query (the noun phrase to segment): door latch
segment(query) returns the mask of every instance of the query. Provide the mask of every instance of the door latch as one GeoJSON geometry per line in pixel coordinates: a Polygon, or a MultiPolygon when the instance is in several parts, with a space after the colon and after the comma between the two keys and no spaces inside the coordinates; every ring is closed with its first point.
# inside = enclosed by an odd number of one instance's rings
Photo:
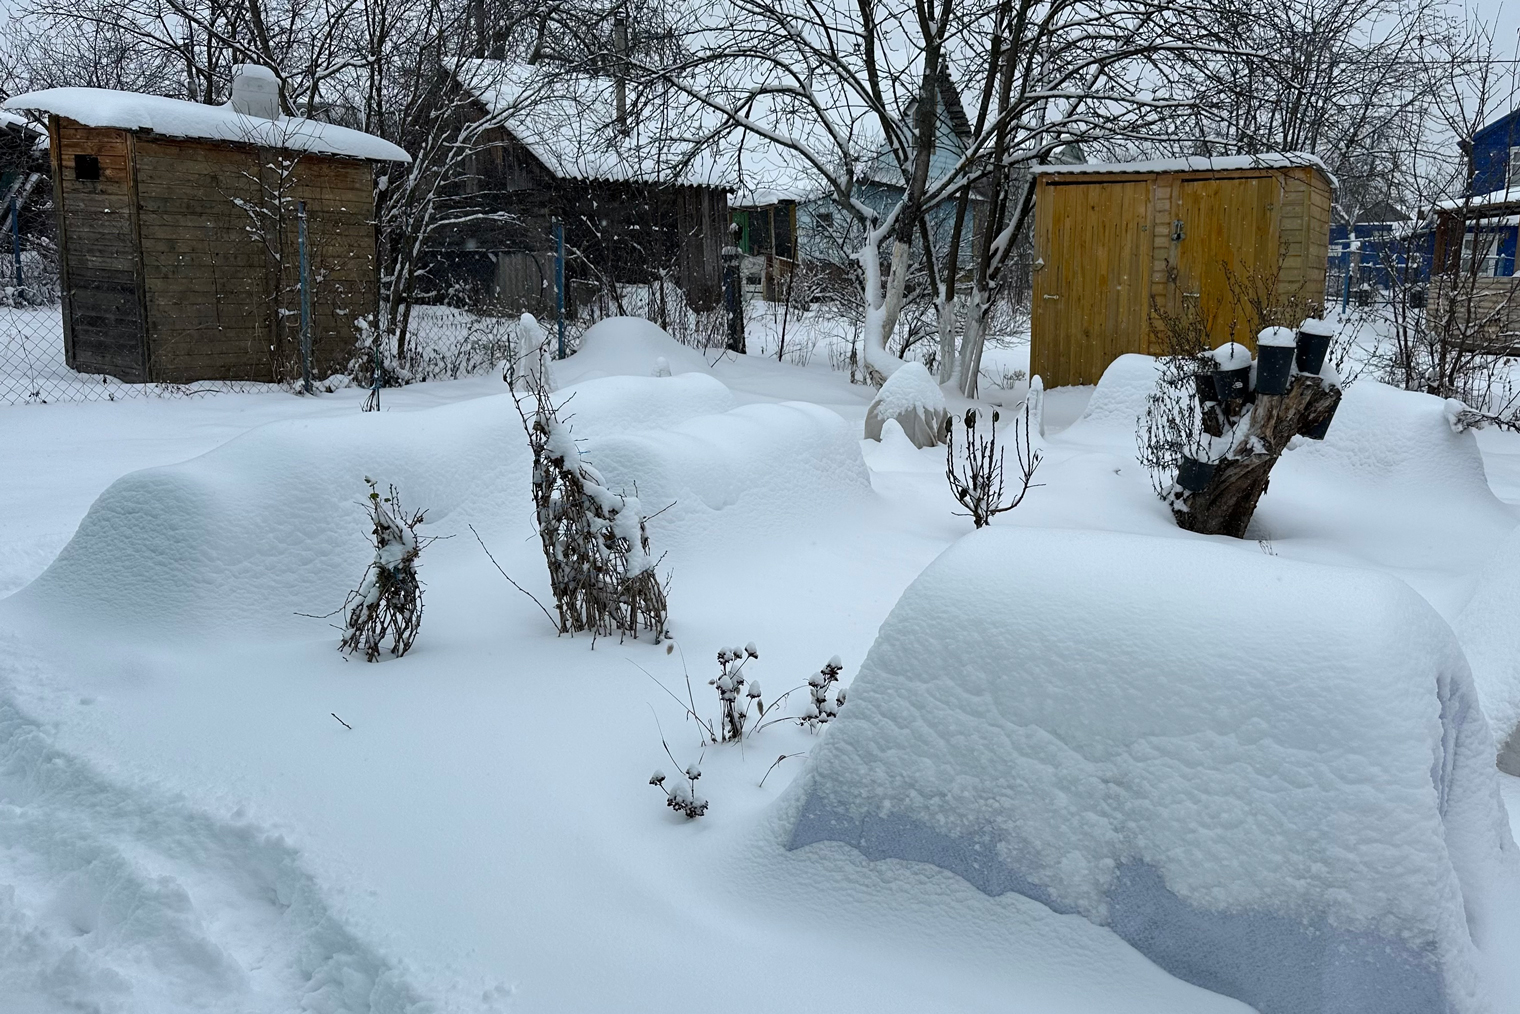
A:
{"type": "Polygon", "coordinates": [[[1183,220],[1174,220],[1172,238],[1173,241],[1182,241],[1185,237],[1185,225],[1183,220]]]}

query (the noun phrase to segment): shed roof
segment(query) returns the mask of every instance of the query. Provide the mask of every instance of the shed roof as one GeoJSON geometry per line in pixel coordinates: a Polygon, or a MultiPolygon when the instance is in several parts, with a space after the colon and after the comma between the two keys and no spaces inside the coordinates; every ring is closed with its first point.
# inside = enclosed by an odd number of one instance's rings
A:
{"type": "Polygon", "coordinates": [[[1303,167],[1314,168],[1329,178],[1333,178],[1321,159],[1311,153],[1290,152],[1227,156],[1197,156],[1116,163],[1059,164],[1031,166],[1030,171],[1037,174],[1152,174],[1186,172],[1230,171],[1303,167]]]}
{"type": "Polygon", "coordinates": [[[732,132],[732,127],[707,107],[673,89],[629,89],[629,107],[625,125],[617,121],[614,80],[589,74],[549,71],[542,67],[492,59],[464,60],[457,76],[461,85],[554,175],[562,179],[657,183],[732,188],[736,183],[732,166],[719,154],[717,139],[732,132]]]}
{"type": "Polygon", "coordinates": [[[151,131],[166,136],[253,144],[275,148],[382,161],[411,162],[410,155],[393,143],[361,131],[299,117],[283,117],[271,120],[235,112],[229,104],[211,105],[160,96],[98,88],[66,87],[27,93],[7,99],[0,108],[52,113],[89,126],[151,131]]]}

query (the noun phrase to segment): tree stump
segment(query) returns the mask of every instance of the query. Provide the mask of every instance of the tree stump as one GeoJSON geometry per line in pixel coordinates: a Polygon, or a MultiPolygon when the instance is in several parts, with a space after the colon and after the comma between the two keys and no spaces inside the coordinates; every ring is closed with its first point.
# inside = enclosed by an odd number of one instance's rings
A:
{"type": "Polygon", "coordinates": [[[1310,433],[1329,422],[1342,396],[1341,389],[1317,375],[1296,374],[1284,395],[1255,394],[1248,398],[1204,406],[1204,431],[1216,439],[1235,433],[1230,449],[1218,460],[1207,484],[1197,492],[1177,488],[1169,502],[1178,527],[1194,532],[1243,538],[1259,500],[1267,487],[1271,470],[1293,437],[1310,433]]]}

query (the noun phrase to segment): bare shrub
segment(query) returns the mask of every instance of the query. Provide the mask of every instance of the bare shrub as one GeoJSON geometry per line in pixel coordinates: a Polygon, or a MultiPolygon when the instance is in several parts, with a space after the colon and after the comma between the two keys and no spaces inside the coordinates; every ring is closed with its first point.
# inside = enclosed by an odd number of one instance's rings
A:
{"type": "Polygon", "coordinates": [[[599,472],[581,457],[570,429],[540,378],[532,381],[536,408],[530,419],[520,400],[517,404],[533,457],[532,490],[538,527],[562,634],[588,631],[598,636],[638,636],[641,629],[651,631],[657,644],[666,635],[667,611],[666,590],[659,582],[639,498],[609,489],[599,472]]]}
{"type": "Polygon", "coordinates": [[[1032,478],[1042,459],[1041,452],[1032,448],[1030,404],[1026,399],[1025,407],[1012,425],[1013,445],[1016,453],[1018,490],[1010,499],[1005,497],[1005,449],[999,446],[997,430],[1000,414],[996,409],[991,412],[990,426],[977,427],[977,409],[967,409],[962,424],[964,449],[958,455],[954,436],[955,422],[953,417],[946,420],[946,476],[952,492],[978,529],[987,525],[995,515],[1017,508],[1033,486],[1032,478]]]}
{"type": "Polygon", "coordinates": [[[415,572],[420,551],[435,539],[417,536],[416,529],[425,522],[425,509],[407,514],[393,485],[383,497],[372,479],[364,478],[370,490],[366,507],[371,524],[375,555],[358,587],[347,595],[343,609],[345,623],[340,650],[351,655],[362,650],[367,661],[379,661],[385,640],[390,639],[390,655],[400,657],[410,650],[419,631],[422,612],[422,586],[415,572]]]}

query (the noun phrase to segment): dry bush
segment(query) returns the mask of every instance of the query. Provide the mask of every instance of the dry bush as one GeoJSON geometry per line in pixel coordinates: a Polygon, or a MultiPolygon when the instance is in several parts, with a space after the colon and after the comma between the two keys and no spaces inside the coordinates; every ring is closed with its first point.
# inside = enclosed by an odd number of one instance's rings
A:
{"type": "Polygon", "coordinates": [[[371,522],[375,556],[358,587],[347,595],[342,611],[346,618],[340,650],[351,655],[362,650],[367,661],[379,661],[385,640],[390,639],[389,654],[399,657],[411,649],[419,630],[423,606],[422,587],[415,571],[421,550],[435,539],[417,536],[416,529],[425,521],[425,509],[406,514],[395,487],[390,485],[387,495],[381,495],[374,480],[364,479],[370,490],[365,506],[371,522]]]}
{"type": "Polygon", "coordinates": [[[598,636],[638,636],[641,629],[651,631],[657,644],[665,636],[668,613],[665,589],[658,578],[638,497],[610,490],[597,470],[581,458],[570,429],[541,379],[536,379],[530,393],[537,406],[530,419],[520,400],[518,406],[533,457],[532,490],[538,527],[562,634],[588,631],[598,636]]]}
{"type": "Polygon", "coordinates": [[[952,492],[978,529],[987,525],[995,515],[1017,508],[1033,485],[1032,478],[1042,459],[1041,452],[1032,448],[1030,407],[1027,399],[1024,410],[1015,420],[1012,428],[1013,443],[1016,454],[1018,491],[1009,499],[1005,494],[1005,450],[998,445],[997,425],[1001,413],[992,410],[990,425],[977,428],[977,409],[968,409],[962,422],[964,449],[960,455],[956,451],[954,416],[945,421],[946,449],[946,476],[952,492]]]}

